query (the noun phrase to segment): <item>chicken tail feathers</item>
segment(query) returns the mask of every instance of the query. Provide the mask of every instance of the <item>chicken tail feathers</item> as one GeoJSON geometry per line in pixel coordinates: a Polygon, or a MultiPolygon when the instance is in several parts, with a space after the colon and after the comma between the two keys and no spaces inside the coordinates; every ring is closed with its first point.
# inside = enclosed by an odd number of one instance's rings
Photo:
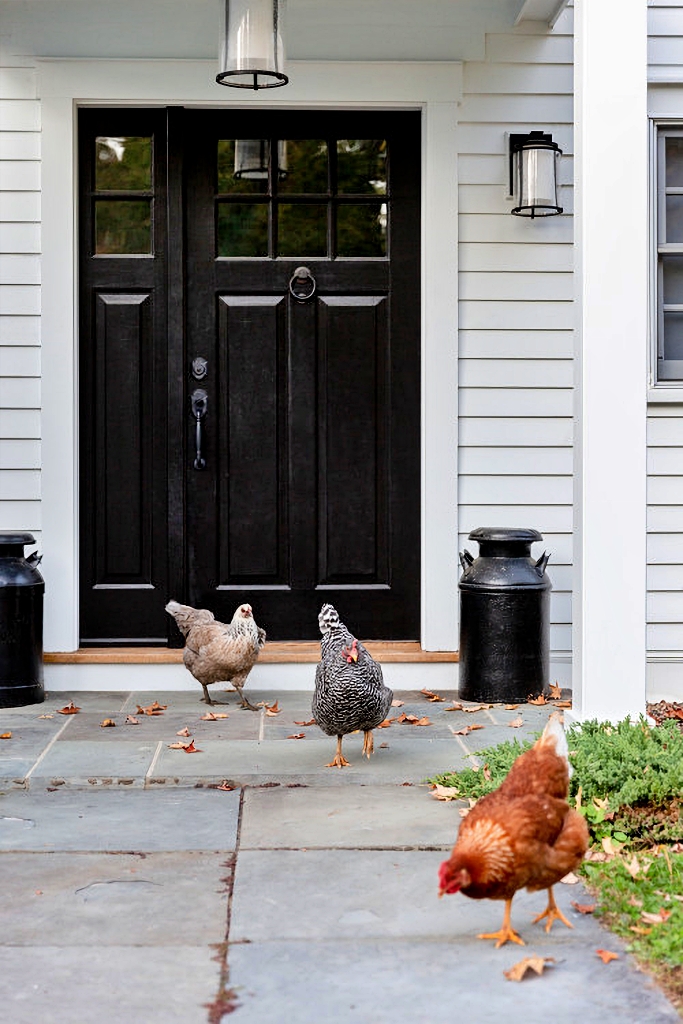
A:
{"type": "Polygon", "coordinates": [[[554,712],[550,717],[543,731],[541,736],[537,742],[538,746],[552,745],[556,754],[566,762],[570,779],[573,771],[569,758],[569,753],[567,740],[562,717],[558,712],[554,712]]]}
{"type": "Polygon", "coordinates": [[[174,600],[170,600],[165,607],[166,612],[170,614],[175,620],[182,634],[186,636],[194,626],[215,620],[212,613],[205,609],[197,609],[181,604],[174,600]]]}

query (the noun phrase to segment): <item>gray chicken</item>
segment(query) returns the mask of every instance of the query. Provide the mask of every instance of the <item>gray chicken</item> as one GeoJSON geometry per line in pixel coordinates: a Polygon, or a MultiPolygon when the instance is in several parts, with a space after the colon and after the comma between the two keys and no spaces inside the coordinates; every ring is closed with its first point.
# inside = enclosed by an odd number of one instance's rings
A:
{"type": "Polygon", "coordinates": [[[238,692],[242,702],[242,707],[257,710],[243,694],[243,687],[266,639],[266,632],[256,625],[250,604],[243,604],[238,607],[230,623],[226,624],[216,620],[211,611],[204,609],[196,609],[171,600],[164,608],[175,620],[186,641],[183,656],[184,665],[201,685],[204,692],[203,700],[209,705],[217,703],[209,697],[208,685],[218,682],[231,682],[238,692]]]}
{"type": "Polygon", "coordinates": [[[312,711],[315,721],[327,735],[337,735],[337,748],[335,757],[326,767],[344,767],[350,764],[342,755],[342,736],[357,730],[364,731],[363,753],[369,758],[374,748],[372,732],[387,716],[393,699],[393,691],[384,685],[381,667],[373,659],[367,650],[348,630],[331,604],[323,604],[318,619],[321,634],[321,662],[317,665],[312,711]]]}

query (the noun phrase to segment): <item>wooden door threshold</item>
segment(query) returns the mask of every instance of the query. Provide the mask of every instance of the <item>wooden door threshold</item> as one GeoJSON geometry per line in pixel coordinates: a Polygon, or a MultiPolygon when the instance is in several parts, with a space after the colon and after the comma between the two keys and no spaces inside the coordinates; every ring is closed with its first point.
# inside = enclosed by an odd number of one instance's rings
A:
{"type": "MultiPolygon", "coordinates": [[[[46,652],[43,659],[46,664],[175,664],[182,662],[182,650],[152,647],[112,647],[84,647],[74,652],[46,652]]],[[[365,645],[374,658],[381,663],[438,663],[458,661],[458,653],[454,651],[424,651],[419,642],[397,641],[366,641],[365,645]]],[[[320,644],[316,641],[306,642],[267,642],[259,657],[259,664],[317,663],[320,658],[320,644]]]]}

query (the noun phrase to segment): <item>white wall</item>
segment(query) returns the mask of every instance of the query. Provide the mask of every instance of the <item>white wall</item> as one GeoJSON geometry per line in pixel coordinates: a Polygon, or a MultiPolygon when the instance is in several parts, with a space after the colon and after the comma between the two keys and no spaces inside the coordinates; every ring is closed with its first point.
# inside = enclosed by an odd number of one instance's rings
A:
{"type": "Polygon", "coordinates": [[[33,68],[8,66],[10,60],[0,52],[0,531],[32,531],[39,543],[41,524],[40,486],[40,389],[41,356],[40,343],[40,104],[36,97],[36,74],[33,68]]]}
{"type": "Polygon", "coordinates": [[[510,34],[487,36],[486,61],[464,65],[464,96],[459,118],[460,242],[460,399],[459,520],[460,542],[475,553],[478,546],[465,538],[474,527],[490,525],[531,527],[541,531],[545,539],[532,553],[552,552],[548,571],[554,585],[551,601],[551,648],[555,657],[569,656],[571,648],[572,482],[572,352],[573,348],[572,217],[573,40],[571,11],[566,11],[550,36],[539,23],[510,34]],[[531,220],[510,215],[512,202],[506,199],[508,171],[505,132],[549,131],[562,149],[560,203],[566,212],[560,216],[531,220]]]}

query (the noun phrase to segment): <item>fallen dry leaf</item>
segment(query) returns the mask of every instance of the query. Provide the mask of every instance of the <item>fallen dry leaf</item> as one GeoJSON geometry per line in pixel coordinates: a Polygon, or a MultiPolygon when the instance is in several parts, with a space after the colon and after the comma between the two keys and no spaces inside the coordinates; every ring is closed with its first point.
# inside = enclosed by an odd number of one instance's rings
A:
{"type": "Polygon", "coordinates": [[[672,911],[661,908],[657,913],[645,912],[644,910],[641,914],[641,919],[645,921],[647,924],[658,925],[666,922],[671,915],[672,911]]]}
{"type": "Polygon", "coordinates": [[[193,739],[189,743],[177,742],[172,743],[168,745],[170,749],[180,749],[187,753],[203,752],[200,749],[195,747],[193,739]]]}
{"type": "Polygon", "coordinates": [[[619,959],[619,955],[611,951],[603,949],[597,949],[595,952],[604,964],[608,964],[610,961],[619,959]]]}
{"type": "Polygon", "coordinates": [[[451,787],[446,787],[439,784],[432,785],[431,794],[435,799],[446,801],[458,799],[457,791],[451,787]]]}
{"type": "Polygon", "coordinates": [[[376,728],[389,728],[394,721],[396,721],[396,718],[388,718],[381,722],[376,728]]]}
{"type": "Polygon", "coordinates": [[[51,714],[43,714],[37,717],[40,719],[52,719],[54,716],[51,714]]]}
{"type": "Polygon", "coordinates": [[[561,883],[571,885],[577,884],[579,881],[579,877],[572,872],[570,872],[561,879],[560,880],[561,883]]]}
{"type": "Polygon", "coordinates": [[[446,708],[442,710],[450,712],[453,711],[462,711],[463,707],[461,703],[453,701],[451,706],[446,707],[446,708]]]}
{"type": "Polygon", "coordinates": [[[105,718],[100,724],[101,729],[102,728],[115,727],[116,725],[115,721],[109,718],[105,718]]]}
{"type": "Polygon", "coordinates": [[[537,698],[533,698],[529,695],[527,702],[534,705],[544,705],[547,703],[545,697],[541,693],[537,698]]]}
{"type": "Polygon", "coordinates": [[[458,812],[461,818],[465,818],[470,812],[471,808],[460,808],[458,812]]]}
{"type": "Polygon", "coordinates": [[[420,689],[420,693],[424,696],[431,702],[444,702],[445,699],[436,693],[425,688],[420,689]]]}
{"type": "Polygon", "coordinates": [[[650,935],[653,931],[652,927],[646,927],[635,925],[629,926],[629,930],[639,935],[644,936],[650,935]]]}
{"type": "Polygon", "coordinates": [[[566,708],[568,709],[572,707],[572,703],[571,700],[559,700],[555,702],[554,706],[558,708],[562,708],[562,709],[566,708]]]}
{"type": "Polygon", "coordinates": [[[225,713],[208,712],[201,716],[200,720],[215,721],[213,720],[225,719],[229,718],[229,714],[225,713]]]}
{"type": "Polygon", "coordinates": [[[217,790],[228,791],[233,791],[235,787],[229,784],[227,780],[223,780],[220,785],[216,786],[217,790]]]}
{"type": "Polygon", "coordinates": [[[316,724],[315,718],[308,721],[294,721],[294,724],[305,727],[311,726],[316,724]]]}
{"type": "Polygon", "coordinates": [[[279,707],[278,701],[275,701],[271,706],[265,701],[260,701],[257,706],[265,708],[265,714],[268,716],[275,716],[281,713],[281,709],[279,707]]]}
{"type": "Polygon", "coordinates": [[[609,836],[604,836],[601,841],[601,844],[605,853],[610,857],[617,856],[623,847],[624,843],[620,843],[609,836]]]}
{"type": "Polygon", "coordinates": [[[561,687],[556,683],[551,683],[549,689],[550,687],[550,695],[551,699],[557,699],[561,698],[561,687]]]}
{"type": "Polygon", "coordinates": [[[483,710],[487,710],[493,707],[493,704],[487,703],[485,704],[480,704],[468,707],[463,707],[462,710],[468,713],[475,713],[483,710]]]}
{"type": "Polygon", "coordinates": [[[518,703],[506,704],[503,709],[510,711],[515,710],[520,706],[518,703]]]}
{"type": "Polygon", "coordinates": [[[124,724],[129,724],[136,725],[140,724],[139,720],[135,715],[129,714],[126,718],[124,724]]]}
{"type": "Polygon", "coordinates": [[[571,901],[571,905],[580,913],[585,915],[592,914],[597,907],[597,903],[585,904],[579,903],[575,901],[571,901]]]}
{"type": "Polygon", "coordinates": [[[188,728],[189,727],[185,727],[181,730],[177,731],[176,735],[180,736],[189,737],[191,734],[188,728]]]}
{"type": "Polygon", "coordinates": [[[288,736],[287,735],[287,739],[292,739],[299,740],[305,738],[305,734],[303,733],[300,733],[296,734],[292,734],[288,736]]]}
{"type": "Polygon", "coordinates": [[[76,706],[72,700],[68,705],[58,710],[59,714],[69,715],[78,713],[81,709],[77,706],[76,706]]]}
{"type": "Polygon", "coordinates": [[[400,707],[405,705],[405,701],[403,701],[399,699],[394,699],[391,704],[392,707],[400,707]]]}
{"type": "Polygon", "coordinates": [[[145,707],[137,705],[137,713],[140,714],[149,716],[160,715],[167,709],[168,705],[160,705],[156,699],[153,703],[145,707]]]}
{"type": "Polygon", "coordinates": [[[395,720],[399,723],[404,724],[409,724],[417,726],[431,726],[432,724],[427,716],[419,718],[415,715],[407,715],[403,713],[395,720]]]}
{"type": "Polygon", "coordinates": [[[643,900],[638,898],[632,894],[629,898],[627,902],[631,905],[640,909],[643,905],[643,900]]]}
{"type": "Polygon", "coordinates": [[[380,742],[379,747],[380,749],[385,748],[385,749],[389,747],[389,744],[385,742],[381,743],[380,742]]]}
{"type": "Polygon", "coordinates": [[[482,773],[486,781],[490,781],[492,776],[491,772],[488,766],[489,765],[484,765],[484,767],[482,773]]]}
{"type": "Polygon", "coordinates": [[[12,737],[12,733],[13,732],[9,731],[2,734],[0,734],[0,739],[9,739],[12,737]]]}
{"type": "Polygon", "coordinates": [[[503,972],[506,977],[510,980],[519,982],[524,978],[529,971],[533,971],[536,975],[542,975],[546,965],[550,963],[556,963],[554,958],[535,956],[525,958],[517,963],[511,968],[503,972]]]}
{"type": "Polygon", "coordinates": [[[521,716],[517,716],[516,718],[512,720],[508,723],[508,727],[513,728],[520,728],[524,723],[524,722],[521,716]]]}

